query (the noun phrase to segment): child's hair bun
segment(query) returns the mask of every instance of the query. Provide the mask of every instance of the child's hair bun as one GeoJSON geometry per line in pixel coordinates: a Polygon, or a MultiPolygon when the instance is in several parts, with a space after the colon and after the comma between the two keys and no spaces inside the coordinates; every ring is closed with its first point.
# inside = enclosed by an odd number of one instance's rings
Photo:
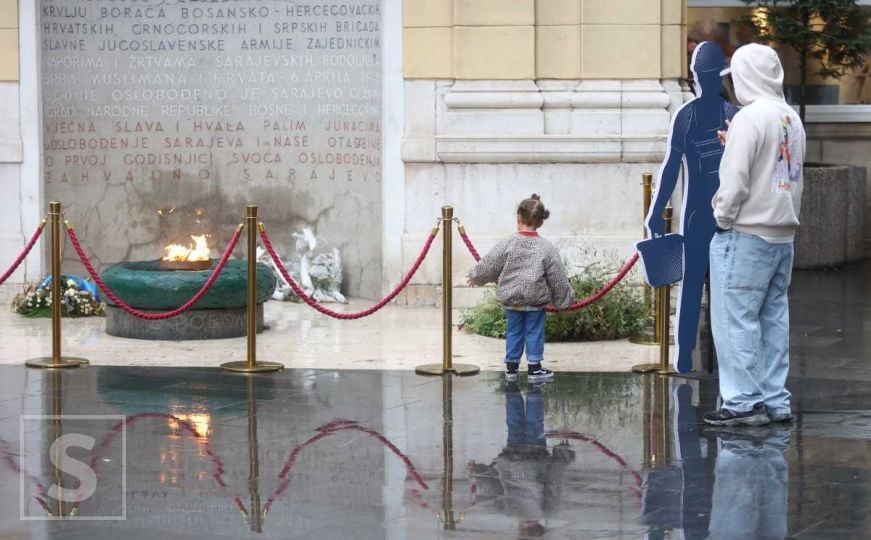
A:
{"type": "Polygon", "coordinates": [[[517,212],[522,222],[526,224],[537,228],[542,226],[543,222],[549,217],[550,213],[545,207],[538,194],[533,193],[529,198],[525,199],[519,204],[517,212]]]}

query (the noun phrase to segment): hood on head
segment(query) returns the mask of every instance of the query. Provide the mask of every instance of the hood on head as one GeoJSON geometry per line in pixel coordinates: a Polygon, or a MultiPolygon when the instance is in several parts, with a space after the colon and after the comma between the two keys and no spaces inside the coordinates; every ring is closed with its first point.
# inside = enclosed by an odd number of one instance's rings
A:
{"type": "Polygon", "coordinates": [[[733,84],[738,101],[743,105],[748,105],[759,99],[765,98],[774,99],[784,99],[783,88],[783,69],[777,54],[771,47],[759,44],[748,44],[737,49],[731,59],[730,68],[723,73],[731,72],[733,84]]]}

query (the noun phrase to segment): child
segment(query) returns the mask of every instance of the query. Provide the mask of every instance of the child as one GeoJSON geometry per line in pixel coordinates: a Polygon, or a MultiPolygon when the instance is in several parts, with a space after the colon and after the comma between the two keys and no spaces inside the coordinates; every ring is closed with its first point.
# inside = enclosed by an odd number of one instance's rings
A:
{"type": "Polygon", "coordinates": [[[498,282],[497,299],[505,306],[507,321],[506,344],[506,381],[517,381],[519,363],[525,347],[527,357],[529,381],[548,380],[553,378],[553,373],[542,366],[544,338],[545,309],[550,303],[559,308],[569,307],[574,300],[573,290],[566,276],[559,252],[552,244],[538,235],[537,230],[550,215],[536,193],[519,204],[517,211],[517,235],[501,241],[469,272],[468,281],[469,286],[483,285],[492,282],[498,282]]]}

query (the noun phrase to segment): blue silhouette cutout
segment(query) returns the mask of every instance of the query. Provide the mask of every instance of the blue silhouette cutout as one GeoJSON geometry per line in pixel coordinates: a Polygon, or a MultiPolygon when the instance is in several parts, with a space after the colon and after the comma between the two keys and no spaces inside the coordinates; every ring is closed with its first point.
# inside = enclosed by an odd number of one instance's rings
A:
{"type": "MultiPolygon", "coordinates": [[[[649,239],[664,235],[663,212],[676,186],[682,163],[685,174],[681,230],[683,242],[683,275],[677,304],[675,362],[678,372],[685,373],[692,369],[692,353],[696,346],[701,299],[709,263],[709,245],[716,228],[711,201],[719,187],[718,171],[723,149],[718,139],[717,130],[727,130],[726,120],[731,120],[738,109],[721,97],[722,77],[721,72],[726,66],[722,49],[715,42],[703,42],[694,50],[691,64],[697,96],[683,105],[674,116],[670,130],[666,158],[660,170],[655,194],[646,222],[649,239]]],[[[668,260],[668,255],[662,252],[661,257],[652,257],[642,252],[647,273],[652,259],[668,260]]],[[[647,249],[655,251],[656,242],[651,242],[647,249]]],[[[662,242],[662,250],[667,250],[668,242],[662,242]]]]}

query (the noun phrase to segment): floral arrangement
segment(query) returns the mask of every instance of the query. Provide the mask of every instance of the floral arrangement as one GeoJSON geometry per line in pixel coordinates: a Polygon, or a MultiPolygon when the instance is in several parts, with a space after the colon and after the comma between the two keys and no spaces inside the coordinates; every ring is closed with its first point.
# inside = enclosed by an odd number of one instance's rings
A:
{"type": "MultiPolygon", "coordinates": [[[[105,315],[105,306],[93,284],[82,279],[68,276],[62,276],[61,281],[63,288],[61,292],[61,312],[63,316],[72,317],[101,316],[105,315]]],[[[51,317],[52,311],[51,289],[52,285],[51,278],[48,277],[38,284],[31,283],[26,286],[24,291],[15,296],[12,302],[13,311],[27,317],[51,317]]]]}

